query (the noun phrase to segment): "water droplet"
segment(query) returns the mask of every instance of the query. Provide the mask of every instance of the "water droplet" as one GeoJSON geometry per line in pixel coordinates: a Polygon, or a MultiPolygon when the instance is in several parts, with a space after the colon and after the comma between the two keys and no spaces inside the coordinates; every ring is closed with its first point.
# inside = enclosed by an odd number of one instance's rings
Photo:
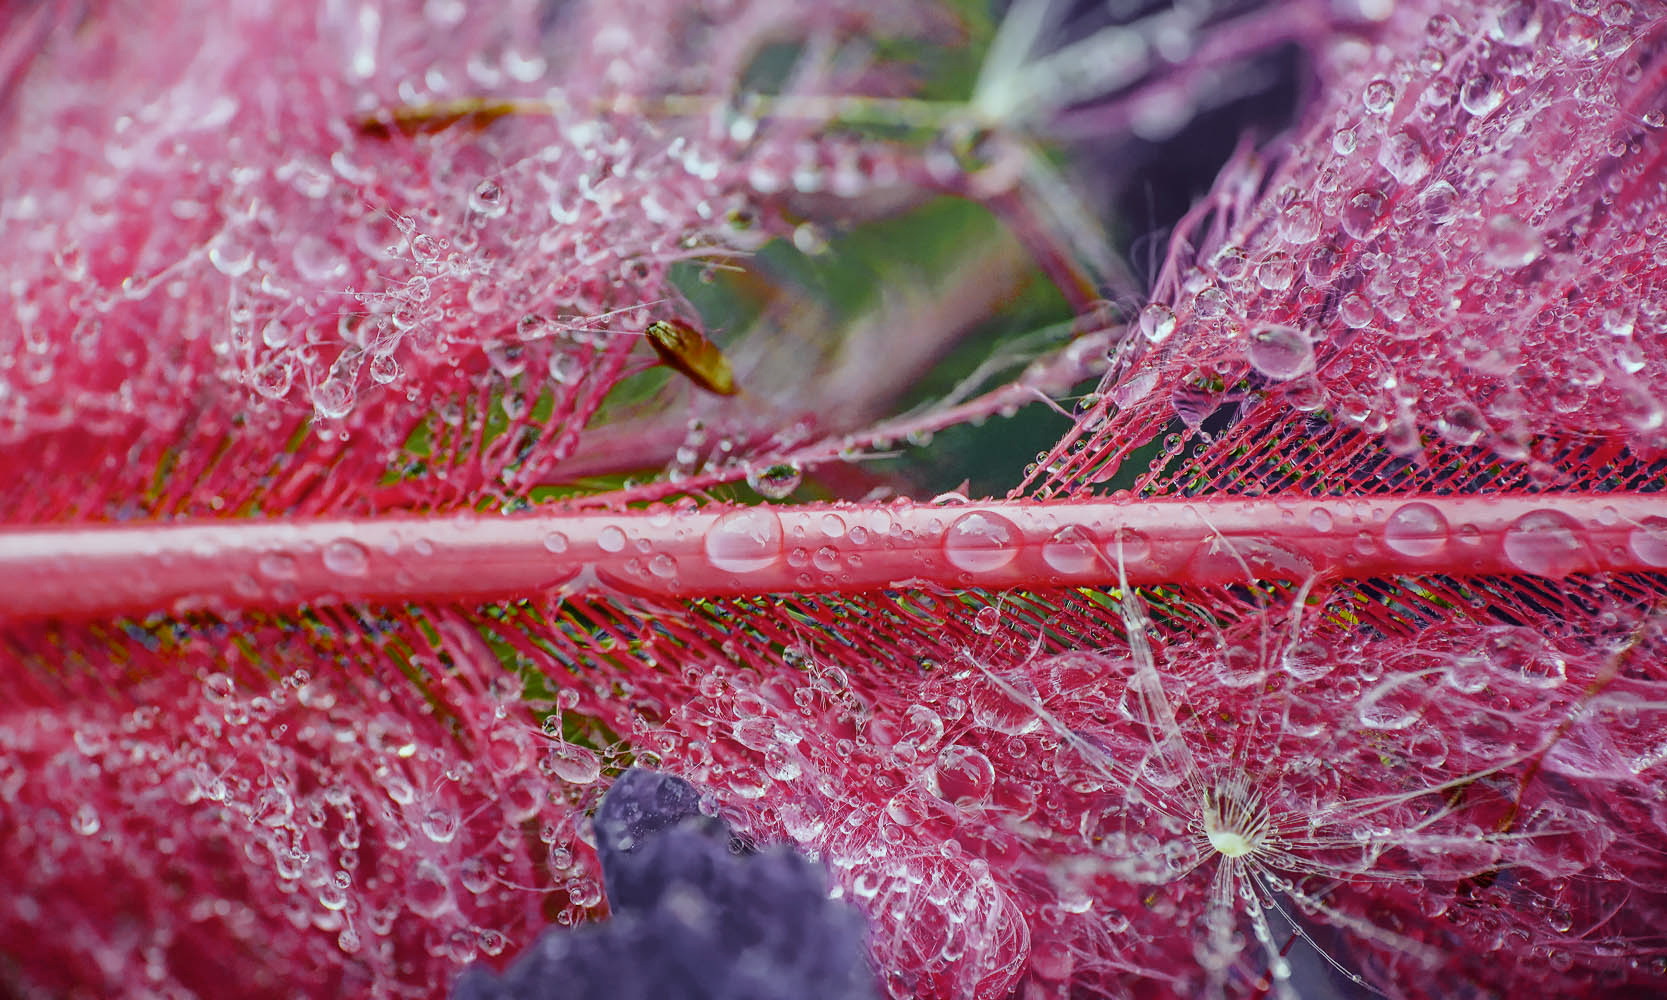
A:
{"type": "Polygon", "coordinates": [[[773,500],[780,500],[788,497],[798,488],[802,480],[802,471],[796,463],[778,463],[762,469],[753,469],[748,471],[747,482],[750,487],[761,496],[773,500]]]}
{"type": "Polygon", "coordinates": [[[457,814],[450,810],[437,807],[426,812],[421,821],[421,828],[426,837],[437,843],[448,843],[455,838],[459,826],[457,814]]]}
{"type": "Polygon", "coordinates": [[[1289,675],[1299,681],[1312,681],[1324,676],[1332,671],[1338,663],[1331,648],[1322,641],[1311,639],[1291,644],[1280,660],[1281,669],[1289,675]]]}
{"type": "Polygon", "coordinates": [[[1437,431],[1447,440],[1456,445],[1463,447],[1474,446],[1488,430],[1484,417],[1474,405],[1467,403],[1458,403],[1445,410],[1437,422],[1437,431]]]}
{"type": "Polygon", "coordinates": [[[598,905],[602,898],[602,891],[598,882],[591,878],[582,876],[569,879],[564,886],[569,897],[574,904],[586,908],[598,905]]]}
{"type": "Polygon", "coordinates": [[[1497,13],[1488,23],[1487,30],[1491,37],[1508,45],[1523,46],[1532,44],[1538,37],[1542,29],[1542,22],[1535,4],[1529,0],[1518,0],[1497,13]]]}
{"type": "Polygon", "coordinates": [[[1403,505],[1391,514],[1384,528],[1384,541],[1388,548],[1403,555],[1420,558],[1436,555],[1446,547],[1449,536],[1449,527],[1445,518],[1437,508],[1426,502],[1414,502],[1403,505]]]}
{"type": "Polygon", "coordinates": [[[1368,83],[1362,93],[1362,102],[1366,111],[1373,114],[1383,114],[1390,110],[1396,98],[1395,86],[1385,78],[1377,78],[1368,83]]]}
{"type": "Polygon", "coordinates": [[[569,540],[564,534],[558,531],[551,531],[544,536],[543,543],[548,552],[558,554],[566,552],[569,546],[569,540]]]}
{"type": "Polygon", "coordinates": [[[1530,264],[1540,256],[1543,250],[1543,245],[1537,233],[1527,225],[1513,216],[1506,214],[1493,216],[1487,223],[1488,241],[1484,256],[1485,262],[1490,266],[1506,270],[1515,270],[1530,264]]]}
{"type": "Polygon", "coordinates": [[[769,507],[753,507],[726,514],[717,520],[707,532],[705,543],[706,554],[714,567],[727,572],[749,572],[764,569],[776,563],[781,558],[783,539],[781,520],[769,507]]]}
{"type": "Polygon", "coordinates": [[[1270,254],[1257,266],[1256,275],[1257,282],[1265,291],[1282,291],[1288,289],[1294,282],[1297,272],[1296,262],[1287,254],[1277,251],[1270,254]]]}
{"type": "Polygon", "coordinates": [[[1311,372],[1316,365],[1313,345],[1302,331],[1286,326],[1273,325],[1260,328],[1251,334],[1246,356],[1252,367],[1265,376],[1278,380],[1290,379],[1311,372]]]}
{"type": "Polygon", "coordinates": [[[293,327],[279,320],[275,319],[266,323],[262,328],[262,342],[268,347],[275,349],[280,349],[289,345],[295,336],[293,327]]]}
{"type": "Polygon", "coordinates": [[[1410,131],[1402,130],[1384,140],[1379,150],[1378,163],[1401,183],[1408,186],[1415,185],[1428,176],[1433,164],[1431,156],[1422,139],[1410,131]]]}
{"type": "Polygon", "coordinates": [[[937,712],[927,705],[916,704],[910,706],[904,713],[904,723],[899,742],[907,742],[920,751],[930,750],[936,746],[944,734],[945,728],[943,721],[937,712]]]}
{"type": "Polygon", "coordinates": [[[1278,223],[1282,236],[1288,241],[1294,244],[1304,245],[1314,242],[1318,237],[1321,226],[1320,214],[1311,202],[1300,200],[1287,205],[1280,214],[1278,223]]]}
{"type": "Polygon", "coordinates": [[[1042,553],[1044,562],[1057,572],[1075,575],[1089,572],[1102,565],[1097,548],[1097,540],[1091,531],[1079,525],[1067,525],[1050,536],[1043,546],[1042,553]]]}
{"type": "Polygon", "coordinates": [[[254,261],[254,249],[246,243],[242,237],[228,230],[218,235],[209,245],[208,256],[212,265],[227,277],[236,278],[245,274],[252,268],[254,261]]]}
{"type": "Polygon", "coordinates": [[[392,355],[382,354],[372,357],[369,367],[370,376],[375,383],[382,384],[388,384],[397,380],[402,373],[402,369],[398,361],[392,355]]]}
{"type": "Polygon", "coordinates": [[[620,552],[625,547],[627,539],[623,531],[616,526],[610,525],[598,533],[597,542],[598,547],[605,552],[614,553],[620,552]]]}
{"type": "Polygon", "coordinates": [[[1472,77],[1465,81],[1460,90],[1460,104],[1467,112],[1478,117],[1483,117],[1499,107],[1504,98],[1504,89],[1498,77],[1490,74],[1483,73],[1472,77]]]}
{"type": "Polygon", "coordinates": [[[1357,716],[1364,727],[1380,730],[1399,730],[1408,728],[1421,718],[1426,699],[1421,689],[1422,677],[1417,674],[1405,674],[1385,681],[1362,698],[1357,709],[1357,716]]]}
{"type": "Polygon", "coordinates": [[[1369,326],[1375,318],[1375,309],[1371,302],[1359,293],[1350,293],[1343,298],[1338,307],[1338,317],[1349,328],[1356,329],[1369,326]]]}
{"type": "Polygon", "coordinates": [[[334,540],[327,544],[323,552],[323,561],[326,568],[335,573],[345,576],[362,576],[368,571],[368,552],[362,545],[350,539],[343,538],[334,540]]]}
{"type": "Polygon", "coordinates": [[[1528,513],[1519,518],[1506,529],[1503,538],[1504,553],[1511,564],[1524,572],[1554,578],[1563,578],[1586,564],[1586,547],[1581,537],[1579,524],[1562,512],[1548,509],[1528,513]]]}
{"type": "Polygon", "coordinates": [[[216,672],[208,675],[204,678],[204,685],[206,689],[206,696],[210,702],[221,703],[226,702],[234,696],[236,689],[235,683],[231,677],[224,673],[216,672]]]}
{"type": "Polygon", "coordinates": [[[1195,315],[1202,319],[1212,320],[1218,319],[1226,313],[1228,308],[1228,299],[1225,293],[1218,287],[1210,286],[1199,291],[1195,297],[1193,305],[1195,315]]]}
{"type": "Polygon", "coordinates": [[[1112,567],[1124,566],[1149,559],[1151,552],[1151,544],[1149,539],[1140,532],[1129,529],[1118,529],[1104,545],[1104,551],[1112,567]]]}
{"type": "Polygon", "coordinates": [[[1629,533],[1629,546],[1634,555],[1643,562],[1653,567],[1667,567],[1667,518],[1657,517],[1647,517],[1629,533]]]}
{"type": "Polygon", "coordinates": [[[305,233],[298,238],[291,254],[298,275],[306,280],[319,284],[335,282],[348,272],[349,261],[329,241],[317,234],[305,233]]]}
{"type": "Polygon", "coordinates": [[[1451,222],[1458,217],[1461,207],[1460,199],[1456,188],[1450,183],[1444,180],[1437,180],[1423,190],[1419,198],[1419,208],[1425,220],[1434,225],[1444,225],[1451,222]]]}
{"type": "Polygon", "coordinates": [[[508,199],[501,186],[493,180],[484,180],[469,195],[469,206],[471,210],[484,218],[491,219],[501,217],[509,207],[508,199]]]}
{"type": "Polygon", "coordinates": [[[1340,222],[1344,232],[1356,239],[1366,239],[1375,232],[1385,218],[1388,200],[1384,192],[1375,188],[1363,188],[1351,194],[1343,206],[1340,222]]]}
{"type": "Polygon", "coordinates": [[[993,789],[995,776],[993,767],[984,754],[974,748],[956,745],[944,749],[927,776],[930,790],[943,800],[959,805],[976,805],[983,802],[993,789]]]}
{"type": "Polygon", "coordinates": [[[294,361],[288,355],[277,357],[254,371],[252,378],[253,389],[262,396],[272,399],[279,399],[288,394],[293,381],[294,361]]]}
{"type": "Polygon", "coordinates": [[[576,382],[585,372],[585,363],[578,355],[567,351],[557,350],[550,355],[548,362],[548,371],[551,379],[558,384],[567,385],[576,382]]]}
{"type": "Polygon", "coordinates": [[[452,895],[448,879],[442,870],[431,861],[423,860],[406,880],[404,888],[404,899],[409,908],[419,916],[432,919],[444,913],[452,904],[452,895]]]}
{"type": "Polygon", "coordinates": [[[563,781],[576,785],[590,785],[600,778],[600,761],[596,754],[587,748],[563,742],[553,745],[546,755],[545,764],[551,774],[563,781]]]}
{"type": "Polygon", "coordinates": [[[1000,625],[1001,615],[998,609],[993,606],[986,606],[978,611],[974,616],[973,625],[974,630],[984,635],[990,635],[995,633],[1000,625]]]}
{"type": "Polygon", "coordinates": [[[526,346],[518,343],[493,343],[485,346],[485,353],[493,368],[506,379],[514,378],[525,371],[528,359],[526,346]]]}
{"type": "Polygon", "coordinates": [[[340,419],[347,416],[353,409],[355,402],[355,393],[351,379],[331,376],[313,387],[311,398],[317,415],[324,419],[340,419]]]}
{"type": "Polygon", "coordinates": [[[1531,629],[1517,626],[1498,626],[1487,630],[1487,634],[1471,659],[1479,659],[1496,674],[1540,689],[1551,689],[1566,682],[1566,658],[1531,629]]]}
{"type": "Polygon", "coordinates": [[[1005,566],[1017,556],[1022,540],[1016,525],[1001,516],[989,512],[975,511],[960,517],[949,526],[943,537],[943,548],[946,559],[957,568],[970,572],[989,572],[1005,566]]]}
{"type": "Polygon", "coordinates": [[[89,803],[81,803],[71,816],[71,825],[75,832],[85,836],[91,836],[97,834],[101,828],[101,819],[96,809],[89,803]]]}
{"type": "Polygon", "coordinates": [[[1142,334],[1150,343],[1159,344],[1168,339],[1176,329],[1177,320],[1173,310],[1163,303],[1154,302],[1147,305],[1141,312],[1139,318],[1139,327],[1142,334]]]}
{"type": "Polygon", "coordinates": [[[459,881],[469,893],[478,894],[487,890],[492,884],[492,875],[486,863],[477,856],[463,859],[459,866],[459,881]]]}

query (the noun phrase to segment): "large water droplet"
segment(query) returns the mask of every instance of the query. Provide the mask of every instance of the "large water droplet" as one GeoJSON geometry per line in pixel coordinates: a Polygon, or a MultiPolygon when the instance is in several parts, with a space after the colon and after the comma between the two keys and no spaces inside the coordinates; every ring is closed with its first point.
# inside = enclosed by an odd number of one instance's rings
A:
{"type": "Polygon", "coordinates": [[[597,881],[591,878],[582,876],[568,880],[564,887],[569,897],[575,905],[589,908],[598,905],[603,897],[601,887],[597,881]]]}
{"type": "Polygon", "coordinates": [[[1502,83],[1497,76],[1485,72],[1472,77],[1465,81],[1460,90],[1460,102],[1462,107],[1472,115],[1483,117],[1499,107],[1504,98],[1504,89],[1502,83]]]}
{"type": "Polygon", "coordinates": [[[1653,567],[1667,567],[1667,518],[1659,517],[1649,517],[1633,528],[1629,535],[1629,547],[1637,558],[1653,567]]]}
{"type": "Polygon", "coordinates": [[[773,500],[785,499],[797,489],[803,479],[800,467],[794,463],[779,463],[760,469],[749,470],[747,477],[748,485],[761,496],[773,500]]]}
{"type": "Polygon", "coordinates": [[[1426,502],[1414,502],[1403,505],[1391,514],[1384,528],[1384,541],[1388,548],[1403,555],[1419,558],[1432,556],[1442,551],[1448,542],[1449,526],[1445,518],[1437,508],[1426,502]]]}
{"type": "Polygon", "coordinates": [[[425,836],[437,843],[448,843],[454,839],[459,827],[457,812],[441,807],[436,807],[426,812],[421,821],[421,827],[425,836]]]}
{"type": "Polygon", "coordinates": [[[1517,0],[1494,15],[1487,23],[1488,34],[1496,40],[1515,46],[1524,46],[1532,44],[1542,32],[1543,22],[1536,5],[1528,0],[1517,0]]]}
{"type": "Polygon", "coordinates": [[[1044,544],[1042,551],[1044,562],[1057,572],[1076,575],[1089,572],[1102,564],[1096,548],[1097,540],[1092,532],[1080,525],[1067,525],[1054,533],[1044,544]]]}
{"type": "Polygon", "coordinates": [[[1365,239],[1375,232],[1387,213],[1388,199],[1384,192],[1375,188],[1364,188],[1354,192],[1344,204],[1340,220],[1343,230],[1349,235],[1357,239],[1365,239]]]}
{"type": "Polygon", "coordinates": [[[585,362],[577,354],[558,349],[551,354],[548,361],[548,371],[552,380],[558,384],[567,385],[578,381],[585,371],[585,362]]]}
{"type": "Polygon", "coordinates": [[[1362,93],[1362,104],[1366,111],[1373,114],[1382,114],[1387,112],[1393,107],[1396,97],[1396,89],[1388,79],[1376,78],[1368,83],[1362,93]]]}
{"type": "Polygon", "coordinates": [[[1403,130],[1385,139],[1379,149],[1378,163],[1404,185],[1415,185],[1429,174],[1433,164],[1431,156],[1422,139],[1412,132],[1403,130]]]}
{"type": "Polygon", "coordinates": [[[1256,281],[1264,289],[1270,291],[1282,291],[1290,287],[1294,282],[1297,272],[1296,262],[1288,255],[1278,250],[1267,256],[1256,268],[1256,281]]]}
{"type": "Polygon", "coordinates": [[[545,765],[551,774],[563,781],[576,785],[590,785],[600,778],[600,761],[596,754],[587,748],[563,742],[552,746],[545,756],[545,765]]]}
{"type": "Polygon", "coordinates": [[[323,554],[323,561],[326,568],[335,573],[345,576],[363,576],[368,570],[368,553],[364,547],[351,539],[341,538],[332,541],[326,545],[323,554]]]}
{"type": "Polygon", "coordinates": [[[625,548],[626,540],[624,532],[616,526],[607,526],[597,535],[597,546],[605,552],[616,553],[625,548]]]}
{"type": "Polygon", "coordinates": [[[355,404],[355,393],[352,381],[332,375],[314,387],[311,396],[317,416],[326,419],[340,419],[347,416],[352,410],[355,404]]]}
{"type": "Polygon", "coordinates": [[[1543,245],[1537,233],[1527,225],[1511,215],[1501,214],[1490,219],[1487,225],[1487,246],[1483,257],[1488,265],[1505,270],[1519,269],[1531,263],[1538,258],[1543,250],[1543,245]]]}
{"type": "Polygon", "coordinates": [[[1318,237],[1321,225],[1320,214],[1311,202],[1300,200],[1287,205],[1280,214],[1278,224],[1282,236],[1291,243],[1301,245],[1311,243],[1318,237]]]}
{"type": "Polygon", "coordinates": [[[251,378],[253,387],[260,395],[273,399],[283,398],[289,391],[293,382],[294,362],[289,356],[278,356],[254,371],[251,378]]]}
{"type": "Polygon", "coordinates": [[[209,244],[208,255],[211,264],[224,275],[234,278],[242,276],[252,268],[254,261],[254,249],[242,235],[228,229],[224,231],[209,244]]]}
{"type": "Polygon", "coordinates": [[[89,803],[81,803],[74,812],[71,818],[72,828],[78,833],[85,836],[92,836],[99,832],[101,825],[101,819],[96,809],[89,803]]]}
{"type": "Polygon", "coordinates": [[[776,563],[781,556],[783,535],[780,517],[768,507],[754,507],[725,514],[708,529],[705,541],[705,552],[714,567],[729,572],[749,572],[766,568],[776,563]]]}
{"type": "Polygon", "coordinates": [[[975,511],[964,515],[953,522],[943,536],[943,550],[948,561],[956,567],[969,572],[988,572],[1005,566],[1017,556],[1021,542],[1021,535],[1014,524],[1001,516],[989,512],[975,511]]]}
{"type": "Polygon", "coordinates": [[[1292,677],[1300,681],[1312,681],[1329,674],[1337,665],[1337,658],[1330,646],[1320,640],[1308,639],[1291,645],[1282,657],[1280,663],[1281,668],[1292,677]]]}
{"type": "Polygon", "coordinates": [[[1252,367],[1265,376],[1278,380],[1291,379],[1312,371],[1315,366],[1315,357],[1312,343],[1302,331],[1287,326],[1271,325],[1260,328],[1251,334],[1246,356],[1252,367]]]}
{"type": "Polygon", "coordinates": [[[1176,329],[1177,321],[1175,314],[1166,304],[1153,302],[1144,308],[1139,317],[1139,327],[1142,334],[1148,341],[1154,344],[1162,343],[1170,337],[1176,329]]]}
{"type": "Polygon", "coordinates": [[[1580,535],[1580,526],[1569,515],[1550,509],[1527,513],[1506,528],[1503,538],[1504,553],[1511,564],[1524,572],[1554,578],[1562,578],[1577,570],[1586,562],[1586,547],[1580,535]]]}
{"type": "Polygon", "coordinates": [[[1418,202],[1419,209],[1426,221],[1434,225],[1445,225],[1457,218],[1461,210],[1461,200],[1455,186],[1444,180],[1438,180],[1426,187],[1420,195],[1418,202]]]}
{"type": "Polygon", "coordinates": [[[985,755],[975,748],[956,745],[944,748],[928,775],[931,790],[942,799],[960,805],[975,805],[984,801],[993,789],[995,776],[993,767],[985,755]]]}
{"type": "Polygon", "coordinates": [[[397,380],[402,373],[401,365],[392,355],[380,354],[372,357],[369,367],[370,375],[373,381],[379,384],[388,384],[397,380]]]}
{"type": "Polygon", "coordinates": [[[403,894],[406,903],[415,914],[426,918],[434,918],[446,911],[452,905],[452,895],[448,879],[443,871],[431,861],[426,860],[419,863],[411,875],[406,879],[403,894]]]}
{"type": "Polygon", "coordinates": [[[494,180],[485,180],[476,186],[469,196],[469,206],[471,211],[487,219],[498,218],[506,212],[509,206],[508,198],[500,185],[494,180]]]}
{"type": "Polygon", "coordinates": [[[1362,725],[1368,728],[1383,730],[1398,730],[1407,728],[1417,722],[1422,715],[1426,700],[1423,690],[1422,678],[1417,674],[1404,674],[1386,680],[1362,699],[1356,712],[1362,725]]]}

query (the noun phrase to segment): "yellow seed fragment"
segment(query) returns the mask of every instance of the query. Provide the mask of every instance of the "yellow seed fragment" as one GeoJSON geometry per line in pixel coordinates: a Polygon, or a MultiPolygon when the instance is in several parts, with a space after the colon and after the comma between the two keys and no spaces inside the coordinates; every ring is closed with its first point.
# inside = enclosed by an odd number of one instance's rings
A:
{"type": "Polygon", "coordinates": [[[481,131],[499,119],[512,114],[549,113],[549,107],[543,103],[504,98],[462,98],[432,103],[402,106],[378,111],[359,120],[358,127],[361,133],[378,139],[388,139],[398,134],[408,137],[425,134],[436,134],[459,124],[473,131],[481,131]]]}
{"type": "Polygon", "coordinates": [[[715,344],[689,324],[673,319],[653,322],[644,330],[644,335],[664,363],[689,379],[702,389],[722,396],[733,396],[740,392],[727,359],[715,344]]]}

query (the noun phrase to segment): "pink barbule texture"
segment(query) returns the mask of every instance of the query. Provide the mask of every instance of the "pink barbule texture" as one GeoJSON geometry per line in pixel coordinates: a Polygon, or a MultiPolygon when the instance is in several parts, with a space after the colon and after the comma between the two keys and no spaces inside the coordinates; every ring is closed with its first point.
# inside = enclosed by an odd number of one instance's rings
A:
{"type": "MultiPolygon", "coordinates": [[[[1306,42],[1321,82],[1293,138],[1239,157],[1176,235],[1147,307],[1124,328],[1103,325],[1017,382],[1032,396],[1110,369],[1067,436],[1031,470],[1023,532],[982,520],[958,564],[941,534],[982,508],[869,502],[776,519],[770,593],[743,594],[691,572],[653,593],[564,576],[535,596],[422,589],[423,521],[540,507],[533,487],[581,473],[663,467],[666,480],[526,516],[592,518],[687,479],[705,487],[785,459],[826,461],[847,446],[1019,405],[1023,392],[880,425],[899,383],[1013,280],[972,266],[944,311],[907,308],[909,337],[878,327],[812,346],[759,329],[725,341],[744,392],[719,400],[674,377],[645,404],[617,408],[606,397],[648,359],[637,333],[654,317],[694,317],[667,275],[677,261],[735,262],[767,235],[815,240],[815,212],[862,218],[942,189],[984,195],[1063,284],[1073,255],[1023,211],[1037,177],[1000,183],[971,158],[863,139],[839,122],[842,95],[907,96],[907,77],[874,57],[874,38],[953,43],[959,22],[926,6],[768,3],[503,5],[483,13],[449,2],[99,8],[48,1],[0,13],[0,440],[0,518],[11,531],[124,525],[138,533],[113,565],[156,576],[152,605],[36,608],[0,633],[0,989],[30,995],[442,995],[463,963],[504,960],[541,930],[601,916],[603,893],[585,814],[619,768],[654,763],[702,785],[737,827],[813,851],[870,922],[873,967],[893,997],[1300,996],[1352,980],[1398,997],[1631,994],[1667,984],[1667,645],[1660,484],[1667,13],[1657,3],[1411,3],[1335,14],[1337,26],[1241,36],[1306,42]],[[1190,498],[1200,561],[1153,571],[1152,540],[1071,513],[1120,471],[1140,474],[1131,497],[1190,498]],[[420,526],[375,550],[317,544],[244,558],[196,526],[387,524],[420,526]],[[956,572],[847,595],[793,580],[919,550],[956,572]],[[407,136],[394,111],[484,96],[534,102],[539,110],[407,136]],[[1504,561],[1476,566],[1460,508],[1506,492],[1516,506],[1555,491],[1492,538],[1504,561]],[[753,60],[777,42],[801,48],[775,114],[738,94],[753,60]],[[1229,516],[1249,495],[1279,528],[1253,540],[1229,516]],[[1049,541],[1097,572],[1097,584],[1048,572],[1049,541]],[[178,582],[223,558],[230,600],[178,582]],[[363,586],[284,592],[320,567],[363,586]],[[1310,554],[1347,549],[1355,571],[1310,554]]],[[[542,544],[553,558],[593,542],[647,581],[680,544],[674,508],[542,544]]],[[[1231,25],[1191,48],[1157,27],[1136,41],[1181,62],[1224,58],[1231,25]]],[[[1149,120],[1159,88],[1061,121],[1149,120]]],[[[1022,148],[1024,119],[980,124],[1022,148]]]]}

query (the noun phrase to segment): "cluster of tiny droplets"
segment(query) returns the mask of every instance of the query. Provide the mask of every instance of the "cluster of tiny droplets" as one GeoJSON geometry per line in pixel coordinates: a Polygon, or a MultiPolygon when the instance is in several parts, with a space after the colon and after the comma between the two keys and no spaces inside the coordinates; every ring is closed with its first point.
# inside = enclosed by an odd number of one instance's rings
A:
{"type": "MultiPolygon", "coordinates": [[[[547,467],[571,452],[651,320],[686,310],[666,277],[674,262],[744,253],[779,231],[782,199],[828,192],[849,199],[897,174],[878,147],[821,138],[819,120],[775,122],[728,100],[761,39],[789,29],[789,10],[771,3],[567,11],[552,25],[542,4],[513,2],[492,17],[468,17],[464,5],[436,2],[234,13],[204,5],[181,35],[150,23],[147,11],[114,7],[53,37],[42,59],[52,77],[10,104],[0,214],[9,229],[0,310],[9,320],[0,339],[0,439],[18,442],[60,429],[149,445],[106,475],[138,495],[158,456],[199,436],[210,453],[229,441],[247,475],[221,501],[236,508],[256,498],[236,493],[286,461],[261,449],[306,428],[332,464],[367,465],[434,480],[425,491],[436,502],[480,488],[529,458],[547,467]],[[504,120],[399,128],[395,117],[482,99],[518,99],[524,107],[504,120]],[[419,427],[434,446],[425,457],[407,449],[419,427]],[[285,65],[272,64],[266,39],[285,39],[285,65]],[[740,18],[755,34],[715,30],[724,18],[740,18]],[[156,59],[170,45],[192,58],[156,59]],[[463,446],[497,438],[496,449],[463,446]],[[113,97],[110,78],[130,89],[113,97]]],[[[871,18],[833,6],[817,16],[855,31],[871,18]]],[[[902,32],[910,14],[899,7],[873,29],[902,32]]]]}
{"type": "Polygon", "coordinates": [[[377,705],[400,676],[353,678],[290,632],[270,629],[243,632],[237,640],[264,648],[263,667],[254,671],[235,650],[194,674],[173,668],[135,683],[125,699],[85,697],[78,705],[9,714],[2,728],[11,768],[0,782],[9,803],[7,827],[19,854],[37,862],[11,867],[0,926],[53,928],[37,945],[42,958],[21,980],[46,990],[80,988],[102,994],[209,992],[235,981],[246,995],[279,995],[313,975],[316,988],[351,993],[375,986],[381,996],[428,996],[456,965],[503,952],[547,920],[538,890],[552,890],[561,901],[559,920],[570,924],[603,898],[593,857],[580,851],[547,861],[528,852],[529,830],[573,848],[574,808],[598,774],[555,773],[539,756],[537,731],[525,721],[518,687],[452,692],[449,705],[469,738],[462,744],[446,721],[377,705]],[[274,955],[273,962],[240,962],[237,955],[274,955]]]}
{"type": "Polygon", "coordinates": [[[1303,971],[1326,962],[1303,944],[1296,959],[1279,957],[1291,924],[1328,930],[1325,955],[1347,974],[1409,996],[1441,996],[1458,981],[1504,990],[1516,975],[1568,986],[1655,980],[1662,974],[1650,924],[1661,911],[1659,840],[1660,684],[1640,676],[1616,687],[1599,681],[1614,658],[1660,659],[1660,626],[1548,637],[1531,628],[1464,622],[1429,628],[1411,640],[1341,630],[1320,605],[1293,631],[1287,609],[1268,608],[1233,625],[1184,623],[1155,649],[1110,645],[1091,652],[1041,655],[1000,620],[956,662],[922,664],[927,673],[859,680],[796,645],[778,662],[745,654],[747,670],[713,662],[632,683],[633,708],[595,704],[610,725],[751,815],[756,833],[790,838],[826,860],[843,894],[871,916],[877,959],[895,995],[1003,996],[1016,986],[1041,997],[1130,984],[1235,995],[1271,967],[1279,995],[1300,995],[1303,971]]]}
{"type": "MultiPolygon", "coordinates": [[[[1272,161],[1243,158],[1182,227],[1148,305],[1133,326],[1134,377],[1106,387],[1100,411],[1159,405],[1191,429],[1248,390],[1290,409],[1293,421],[1324,419],[1365,434],[1403,460],[1458,453],[1521,463],[1526,478],[1542,488],[1570,484],[1547,439],[1595,434],[1615,437],[1648,454],[1667,444],[1661,269],[1667,259],[1666,189],[1660,184],[1667,106],[1659,81],[1662,9],[1658,3],[1512,1],[1477,5],[1426,2],[1393,5],[1378,45],[1341,42],[1320,51],[1323,103],[1272,161]]],[[[1061,484],[1095,476],[1094,465],[1132,448],[1128,418],[1110,420],[1047,470],[1061,484]]]]}

